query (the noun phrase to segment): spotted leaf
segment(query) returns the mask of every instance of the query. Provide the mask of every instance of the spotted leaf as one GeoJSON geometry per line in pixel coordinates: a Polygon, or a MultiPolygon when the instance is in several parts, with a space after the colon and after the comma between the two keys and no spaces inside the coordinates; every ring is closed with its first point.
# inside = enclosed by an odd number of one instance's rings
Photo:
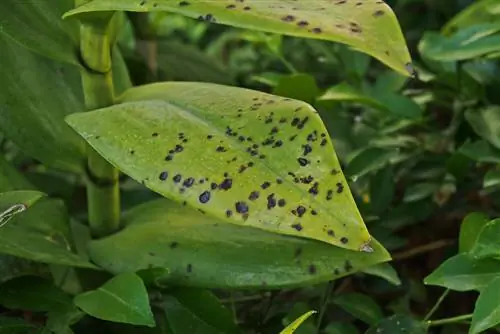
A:
{"type": "Polygon", "coordinates": [[[248,227],[222,223],[219,219],[205,215],[197,211],[165,199],[159,199],[138,206],[125,213],[122,218],[124,229],[112,236],[103,239],[91,241],[88,245],[89,256],[93,262],[110,272],[116,274],[154,268],[159,271],[163,268],[168,268],[168,274],[161,278],[161,285],[175,285],[208,288],[277,288],[305,286],[341,278],[373,265],[389,261],[391,256],[375,239],[372,243],[374,251],[370,253],[353,251],[331,246],[325,243],[309,239],[286,236],[248,227]]]}
{"type": "Polygon", "coordinates": [[[192,0],[188,1],[170,0],[124,0],[120,1],[110,0],[94,0],[71,11],[67,15],[82,15],[87,13],[99,11],[129,11],[136,12],[167,11],[181,14],[202,20],[238,27],[283,34],[302,37],[335,41],[347,44],[378,59],[399,72],[406,75],[413,74],[410,64],[410,58],[401,29],[391,8],[382,1],[378,0],[312,0],[306,1],[272,0],[267,1],[255,0],[192,0]]]}
{"type": "Polygon", "coordinates": [[[303,102],[250,90],[205,83],[158,83],[131,89],[120,98],[118,105],[87,113],[76,114],[67,118],[68,123],[111,163],[133,178],[166,197],[190,204],[201,211],[232,223],[255,227],[280,233],[316,239],[349,249],[369,251],[370,236],[359,213],[340,167],[329,136],[319,116],[311,106],[303,102]]]}

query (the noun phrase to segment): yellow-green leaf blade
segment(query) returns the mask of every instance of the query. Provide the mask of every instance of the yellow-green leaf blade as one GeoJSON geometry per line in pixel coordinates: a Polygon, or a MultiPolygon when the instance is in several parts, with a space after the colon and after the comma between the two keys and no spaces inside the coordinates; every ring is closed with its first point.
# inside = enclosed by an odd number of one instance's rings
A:
{"type": "Polygon", "coordinates": [[[356,250],[369,250],[370,236],[358,210],[341,169],[328,134],[317,112],[306,103],[250,90],[205,83],[159,83],[131,89],[121,98],[122,104],[92,112],[72,115],[66,121],[109,161],[127,174],[164,196],[190,205],[224,221],[280,233],[319,240],[341,247],[356,250]]]}
{"type": "Polygon", "coordinates": [[[301,316],[295,320],[282,331],[281,330],[280,334],[293,334],[300,325],[312,315],[318,312],[313,310],[311,311],[309,311],[301,316]]]}
{"type": "Polygon", "coordinates": [[[170,0],[147,1],[135,0],[126,0],[118,2],[114,0],[94,0],[67,13],[66,16],[77,15],[99,11],[133,11],[137,12],[166,11],[182,14],[191,17],[232,26],[295,36],[335,41],[347,44],[378,59],[399,72],[408,76],[412,71],[408,65],[411,61],[404,38],[397,20],[391,8],[382,1],[374,0],[357,1],[353,0],[337,0],[333,1],[323,0],[299,1],[273,0],[266,1],[252,0],[241,2],[230,0],[211,1],[207,0],[186,1],[170,0]]]}

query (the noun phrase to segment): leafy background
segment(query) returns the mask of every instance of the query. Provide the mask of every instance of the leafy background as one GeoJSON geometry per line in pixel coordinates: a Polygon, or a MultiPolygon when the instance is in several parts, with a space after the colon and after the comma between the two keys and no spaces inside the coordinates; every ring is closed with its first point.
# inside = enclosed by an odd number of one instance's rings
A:
{"type": "MultiPolygon", "coordinates": [[[[234,291],[215,289],[211,295],[205,291],[171,289],[165,298],[152,296],[155,317],[161,333],[185,333],[186,323],[202,333],[229,333],[237,331],[232,321],[245,333],[279,333],[282,328],[309,310],[318,310],[297,329],[295,333],[375,333],[382,330],[388,333],[468,333],[471,325],[478,332],[499,324],[499,316],[500,234],[496,218],[500,217],[500,123],[499,90],[500,11],[494,1],[482,1],[489,10],[478,11],[472,16],[455,16],[476,1],[465,0],[397,0],[387,2],[395,11],[404,32],[419,79],[407,79],[371,58],[340,44],[256,32],[202,22],[171,13],[130,14],[119,21],[118,46],[135,85],[167,80],[212,82],[249,88],[309,102],[318,110],[329,132],[358,206],[370,232],[392,255],[393,261],[328,283],[297,289],[234,291]],[[450,322],[434,322],[428,329],[424,321],[471,314],[476,307],[477,315],[450,322]],[[193,300],[202,301],[213,313],[209,314],[193,305],[193,300]],[[445,297],[439,308],[430,314],[443,292],[445,297]],[[214,294],[225,307],[220,309],[214,294]]],[[[32,148],[21,149],[6,138],[10,134],[5,129],[0,142],[0,169],[8,161],[26,176],[28,182],[52,197],[62,198],[71,216],[82,219],[86,215],[85,190],[81,179],[51,167],[77,171],[82,144],[74,135],[63,145],[71,157],[69,165],[40,163],[55,152],[49,145],[39,162],[26,155],[32,148]]],[[[17,305],[18,293],[28,286],[33,286],[32,295],[39,289],[48,294],[47,282],[29,277],[35,281],[11,282],[0,299],[2,325],[6,328],[17,321],[13,316],[21,316],[35,324],[43,318],[40,314],[51,310],[50,329],[64,328],[82,316],[64,294],[51,303],[30,307],[17,305]]],[[[122,274],[97,290],[79,296],[75,303],[88,314],[95,314],[92,305],[120,291],[121,284],[135,284],[138,277],[122,274]]],[[[133,180],[122,175],[122,203],[124,210],[145,202],[153,211],[158,196],[133,180]]],[[[46,107],[57,109],[61,104],[73,109],[83,108],[75,90],[65,86],[66,98],[46,107]]],[[[87,317],[72,328],[76,333],[100,328],[93,318],[87,317]]],[[[153,314],[141,314],[125,309],[137,324],[151,325],[153,314]]],[[[113,242],[94,244],[91,253],[106,253],[113,242]]],[[[23,272],[38,274],[46,269],[23,262],[23,272]]],[[[64,261],[83,267],[92,265],[80,258],[70,259],[60,254],[64,261]]],[[[17,189],[13,171],[1,184],[13,184],[2,191],[17,189]]],[[[140,332],[143,328],[131,329],[108,323],[109,330],[140,332]]],[[[14,49],[0,51],[3,57],[21,57],[14,49]]],[[[26,63],[40,61],[39,56],[23,54],[26,63]]],[[[56,207],[61,204],[43,200],[36,206],[56,207]]],[[[71,72],[61,68],[58,73],[72,81],[71,72]]],[[[73,58],[67,50],[60,52],[70,64],[73,58]]],[[[63,253],[65,243],[57,243],[57,250],[63,253]]],[[[0,263],[6,266],[12,259],[6,256],[0,263]]],[[[158,281],[164,273],[158,273],[151,280],[158,281]]],[[[248,239],[250,246],[259,242],[248,239]]]]}

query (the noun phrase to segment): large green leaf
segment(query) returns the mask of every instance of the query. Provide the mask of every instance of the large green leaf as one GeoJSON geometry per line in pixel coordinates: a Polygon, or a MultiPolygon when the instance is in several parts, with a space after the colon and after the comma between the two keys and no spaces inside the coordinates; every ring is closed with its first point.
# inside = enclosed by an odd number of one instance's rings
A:
{"type": "Polygon", "coordinates": [[[154,327],[155,323],[149,303],[148,294],[143,282],[136,274],[130,273],[125,273],[110,280],[96,290],[88,291],[76,296],[74,300],[75,304],[86,313],[100,319],[116,322],[154,327]]]}
{"type": "Polygon", "coordinates": [[[469,334],[474,334],[482,332],[490,328],[500,324],[500,275],[488,285],[481,293],[478,299],[477,299],[474,311],[470,330],[469,334]]]}
{"type": "Polygon", "coordinates": [[[25,0],[21,1],[17,0],[2,0],[0,3],[0,34],[7,35],[24,47],[41,55],[49,57],[56,60],[78,65],[79,25],[75,20],[63,20],[62,15],[66,12],[74,7],[74,0],[25,0]]]}
{"type": "Polygon", "coordinates": [[[89,254],[92,260],[109,271],[116,274],[150,268],[168,268],[171,276],[163,278],[162,283],[167,284],[212,288],[275,288],[306,285],[327,281],[350,274],[366,267],[389,260],[389,255],[377,242],[373,242],[374,252],[370,253],[347,250],[309,239],[293,237],[271,233],[257,229],[222,223],[216,219],[166,200],[160,199],[135,208],[123,216],[124,229],[114,236],[89,242],[89,254]]]}
{"type": "Polygon", "coordinates": [[[327,132],[316,111],[306,103],[250,90],[205,83],[158,83],[131,89],[118,99],[121,104],[96,111],[74,114],[67,118],[68,123],[111,163],[130,176],[162,195],[191,205],[224,221],[290,235],[316,239],[344,248],[369,251],[370,236],[357,209],[327,132]]]}
{"type": "Polygon", "coordinates": [[[491,143],[495,148],[500,149],[500,107],[493,106],[479,111],[470,111],[466,112],[466,117],[468,121],[476,133],[484,139],[491,143]]]}
{"type": "Polygon", "coordinates": [[[425,284],[442,286],[454,290],[459,291],[480,290],[488,284],[500,274],[500,262],[492,259],[476,260],[471,257],[467,254],[459,254],[447,260],[438,267],[435,271],[425,278],[425,284]]]}
{"type": "Polygon", "coordinates": [[[413,71],[409,68],[410,56],[406,47],[404,38],[396,18],[390,7],[381,1],[373,0],[360,2],[346,1],[310,0],[306,2],[278,0],[261,1],[253,0],[238,2],[231,0],[212,1],[208,0],[187,1],[169,0],[148,1],[132,0],[115,1],[111,0],[94,0],[71,11],[66,15],[84,14],[90,12],[120,10],[137,12],[158,11],[169,11],[200,19],[232,26],[296,36],[341,42],[352,46],[375,57],[401,73],[407,75],[413,71]]]}
{"type": "Polygon", "coordinates": [[[500,259],[500,219],[496,219],[491,221],[484,226],[479,234],[475,243],[471,250],[471,255],[477,258],[485,258],[492,257],[500,259]]]}
{"type": "Polygon", "coordinates": [[[17,207],[17,214],[12,214],[8,220],[0,218],[0,253],[11,255],[44,263],[68,265],[90,268],[96,267],[70,251],[68,216],[62,201],[49,199],[40,199],[43,193],[28,191],[14,191],[16,192],[0,193],[0,213],[10,212],[17,207]]]}
{"type": "Polygon", "coordinates": [[[182,288],[176,287],[166,295],[163,298],[161,306],[172,334],[194,333],[213,334],[223,334],[238,333],[239,331],[234,323],[231,311],[224,307],[211,292],[202,289],[182,288]]]}
{"type": "Polygon", "coordinates": [[[16,44],[9,38],[0,33],[0,74],[3,84],[0,90],[0,129],[27,154],[41,161],[48,166],[74,171],[80,171],[84,156],[84,143],[64,122],[64,118],[67,114],[85,110],[82,102],[80,78],[77,69],[69,65],[64,65],[37,55],[16,44]]]}

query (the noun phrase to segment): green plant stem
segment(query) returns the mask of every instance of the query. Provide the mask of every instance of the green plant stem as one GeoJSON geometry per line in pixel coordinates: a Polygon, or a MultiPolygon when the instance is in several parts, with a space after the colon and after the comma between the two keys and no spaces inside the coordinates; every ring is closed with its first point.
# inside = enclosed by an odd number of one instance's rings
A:
{"type": "Polygon", "coordinates": [[[426,316],[425,315],[424,321],[428,321],[436,311],[442,303],[451,290],[447,289],[446,289],[439,298],[435,304],[431,309],[426,316]]]}
{"type": "Polygon", "coordinates": [[[473,315],[474,314],[465,314],[467,315],[462,315],[453,317],[436,320],[431,321],[427,321],[427,325],[430,326],[440,326],[452,323],[456,323],[471,319],[473,315]]]}
{"type": "Polygon", "coordinates": [[[330,295],[331,295],[335,284],[334,281],[330,281],[326,287],[325,288],[322,300],[322,305],[317,319],[316,330],[317,333],[320,333],[322,321],[327,308],[330,299],[330,295]]]}
{"type": "MultiPolygon", "coordinates": [[[[114,93],[111,68],[110,42],[106,31],[107,24],[92,21],[92,23],[82,23],[81,30],[81,59],[85,68],[81,70],[82,76],[82,82],[87,110],[92,110],[109,106],[114,103],[114,93]]],[[[92,235],[96,237],[103,237],[116,231],[119,227],[120,204],[119,191],[119,172],[88,144],[87,181],[87,194],[89,223],[92,235]]]]}

